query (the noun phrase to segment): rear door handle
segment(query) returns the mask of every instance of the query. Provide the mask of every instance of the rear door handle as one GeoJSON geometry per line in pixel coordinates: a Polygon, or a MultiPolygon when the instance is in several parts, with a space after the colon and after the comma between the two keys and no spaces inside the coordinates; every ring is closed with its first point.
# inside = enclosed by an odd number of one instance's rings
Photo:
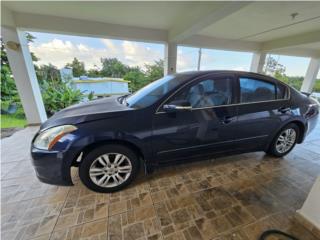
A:
{"type": "Polygon", "coordinates": [[[278,112],[285,113],[291,110],[289,107],[282,107],[278,109],[278,112]]]}
{"type": "Polygon", "coordinates": [[[223,119],[221,121],[222,124],[228,124],[236,120],[236,117],[231,117],[225,116],[227,117],[223,117],[223,119]]]}

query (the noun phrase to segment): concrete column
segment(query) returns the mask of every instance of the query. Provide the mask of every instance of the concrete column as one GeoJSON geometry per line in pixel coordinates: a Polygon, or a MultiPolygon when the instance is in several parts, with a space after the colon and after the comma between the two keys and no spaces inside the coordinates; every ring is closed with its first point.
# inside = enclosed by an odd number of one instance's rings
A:
{"type": "Polygon", "coordinates": [[[47,118],[39,86],[35,72],[31,56],[28,47],[24,32],[23,32],[11,27],[2,27],[2,37],[5,44],[6,49],[10,67],[12,72],[17,89],[20,97],[27,120],[28,124],[34,125],[44,122],[47,118]]]}
{"type": "Polygon", "coordinates": [[[320,65],[320,58],[314,59],[316,58],[311,58],[306,74],[302,84],[301,91],[304,92],[311,93],[315,83],[317,75],[319,71],[320,65]]]}
{"type": "Polygon", "coordinates": [[[262,73],[263,73],[263,69],[265,62],[266,57],[266,53],[260,53],[256,52],[255,54],[254,52],[252,59],[250,69],[251,72],[262,73]]]}
{"type": "Polygon", "coordinates": [[[169,43],[166,44],[165,51],[165,62],[164,71],[164,75],[172,74],[176,73],[177,59],[177,45],[178,44],[169,42],[169,43]]]}

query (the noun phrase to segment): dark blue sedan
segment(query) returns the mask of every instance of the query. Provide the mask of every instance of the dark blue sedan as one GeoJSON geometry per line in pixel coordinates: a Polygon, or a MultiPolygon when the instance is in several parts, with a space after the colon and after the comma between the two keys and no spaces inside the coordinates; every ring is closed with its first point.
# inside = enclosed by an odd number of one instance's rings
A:
{"type": "Polygon", "coordinates": [[[270,77],[253,73],[229,71],[204,71],[169,75],[150,84],[133,94],[119,97],[110,97],[76,105],[65,109],[57,113],[42,125],[32,142],[32,154],[33,162],[38,178],[43,182],[60,185],[72,185],[70,170],[72,166],[78,166],[80,179],[90,189],[100,192],[112,192],[123,188],[133,181],[142,165],[147,174],[155,168],[174,163],[205,159],[214,156],[255,151],[264,151],[276,157],[284,156],[292,150],[296,143],[302,143],[306,135],[315,127],[319,112],[319,102],[270,77]]]}

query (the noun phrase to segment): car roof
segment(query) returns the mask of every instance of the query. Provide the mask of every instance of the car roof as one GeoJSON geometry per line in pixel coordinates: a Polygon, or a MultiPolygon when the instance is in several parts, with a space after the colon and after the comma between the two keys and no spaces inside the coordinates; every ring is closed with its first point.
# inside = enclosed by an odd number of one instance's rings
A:
{"type": "Polygon", "coordinates": [[[208,74],[247,74],[254,75],[258,77],[268,78],[271,80],[276,80],[275,78],[263,74],[252,72],[241,71],[231,70],[208,70],[204,71],[189,71],[173,74],[176,76],[184,76],[189,77],[191,78],[204,76],[208,74]]]}

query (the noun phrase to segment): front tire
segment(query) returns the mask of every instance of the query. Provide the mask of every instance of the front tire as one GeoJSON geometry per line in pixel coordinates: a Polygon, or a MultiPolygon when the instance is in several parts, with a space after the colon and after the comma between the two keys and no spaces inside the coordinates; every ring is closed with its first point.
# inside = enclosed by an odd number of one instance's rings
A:
{"type": "Polygon", "coordinates": [[[299,128],[296,124],[292,123],[291,123],[282,128],[273,140],[267,152],[272,155],[276,157],[281,157],[289,153],[294,147],[297,142],[300,133],[300,129],[299,128]]]}
{"type": "Polygon", "coordinates": [[[107,193],[116,191],[120,190],[124,188],[131,183],[138,174],[139,168],[139,160],[137,156],[130,148],[120,145],[113,144],[109,144],[97,148],[88,153],[84,158],[79,167],[79,175],[82,182],[85,186],[94,191],[98,192],[107,193]]]}

